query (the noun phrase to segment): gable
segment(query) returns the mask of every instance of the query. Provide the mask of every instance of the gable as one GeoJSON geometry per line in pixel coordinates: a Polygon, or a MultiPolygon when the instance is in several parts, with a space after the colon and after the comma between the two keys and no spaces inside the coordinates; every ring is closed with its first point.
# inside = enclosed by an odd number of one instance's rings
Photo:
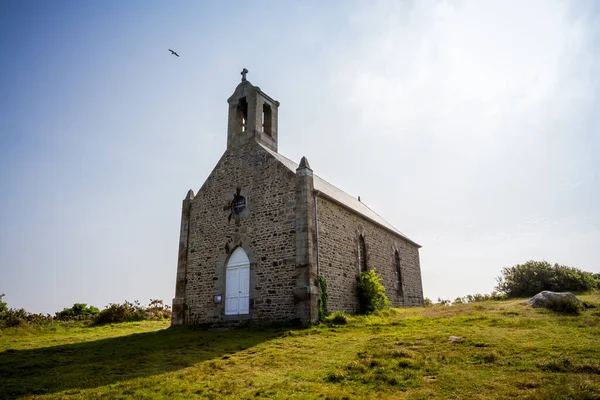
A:
{"type": "Polygon", "coordinates": [[[292,189],[294,188],[293,178],[296,170],[291,171],[279,162],[278,158],[273,156],[274,153],[264,146],[256,142],[250,142],[242,146],[226,149],[196,194],[196,198],[203,195],[207,191],[222,190],[225,186],[230,192],[241,186],[246,191],[251,191],[256,195],[268,189],[273,189],[272,185],[266,185],[265,181],[276,181],[292,189]],[[265,174],[265,169],[269,169],[269,173],[265,174]]]}

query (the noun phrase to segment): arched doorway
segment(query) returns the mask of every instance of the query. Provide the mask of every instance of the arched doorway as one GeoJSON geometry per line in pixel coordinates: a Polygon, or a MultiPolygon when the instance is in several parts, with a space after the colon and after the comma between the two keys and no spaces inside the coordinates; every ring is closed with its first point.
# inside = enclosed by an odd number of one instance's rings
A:
{"type": "Polygon", "coordinates": [[[249,314],[249,290],[250,284],[249,280],[250,264],[249,259],[242,248],[238,247],[233,252],[229,258],[226,268],[226,285],[225,308],[225,315],[249,314]]]}

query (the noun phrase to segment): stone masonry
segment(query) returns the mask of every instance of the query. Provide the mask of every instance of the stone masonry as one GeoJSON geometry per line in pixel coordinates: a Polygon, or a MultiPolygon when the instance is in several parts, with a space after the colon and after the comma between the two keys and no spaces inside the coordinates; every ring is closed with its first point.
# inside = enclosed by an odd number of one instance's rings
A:
{"type": "Polygon", "coordinates": [[[250,317],[255,320],[282,320],[294,318],[295,314],[293,298],[296,285],[296,253],[295,232],[296,216],[295,212],[296,196],[294,174],[281,165],[256,143],[248,143],[248,145],[227,151],[191,203],[187,251],[187,269],[185,275],[185,323],[215,322],[223,319],[223,303],[214,305],[213,296],[225,294],[224,271],[228,255],[235,247],[240,246],[246,251],[250,260],[250,317]],[[241,215],[228,220],[229,210],[228,206],[238,188],[247,201],[247,216],[241,215]]]}
{"type": "Polygon", "coordinates": [[[318,321],[318,300],[317,273],[328,279],[329,311],[356,312],[356,279],[359,274],[359,236],[363,237],[366,250],[366,264],[369,269],[375,268],[382,277],[387,294],[394,307],[424,305],[418,250],[420,246],[401,234],[377,216],[362,209],[364,205],[348,200],[347,195],[316,177],[305,158],[297,165],[277,153],[277,131],[278,103],[244,78],[229,99],[227,149],[196,195],[191,189],[183,201],[175,298],[173,302],[173,325],[190,324],[221,324],[230,321],[272,321],[299,320],[307,324],[318,321]],[[240,277],[240,302],[248,300],[249,308],[232,315],[225,307],[238,278],[230,277],[229,256],[240,247],[247,257],[248,282],[240,277]]]}
{"type": "Polygon", "coordinates": [[[374,269],[383,279],[386,294],[394,307],[423,306],[423,298],[418,249],[416,245],[397,235],[359,216],[333,201],[319,195],[318,200],[319,234],[319,255],[320,273],[327,279],[329,300],[328,304],[329,312],[339,310],[351,313],[357,311],[356,278],[359,273],[358,256],[359,236],[363,234],[366,246],[366,262],[368,269],[374,269]],[[395,263],[395,250],[400,254],[401,279],[398,279],[395,263]],[[402,281],[402,288],[398,286],[402,281]]]}

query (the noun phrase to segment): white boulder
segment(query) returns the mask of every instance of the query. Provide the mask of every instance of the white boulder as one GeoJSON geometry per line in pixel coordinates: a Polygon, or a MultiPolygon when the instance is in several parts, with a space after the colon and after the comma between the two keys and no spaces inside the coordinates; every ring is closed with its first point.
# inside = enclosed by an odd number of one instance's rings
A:
{"type": "Polygon", "coordinates": [[[578,303],[582,303],[576,296],[569,292],[562,292],[542,291],[536,295],[525,302],[525,304],[530,305],[535,308],[546,308],[548,302],[552,299],[567,299],[572,300],[578,303]]]}

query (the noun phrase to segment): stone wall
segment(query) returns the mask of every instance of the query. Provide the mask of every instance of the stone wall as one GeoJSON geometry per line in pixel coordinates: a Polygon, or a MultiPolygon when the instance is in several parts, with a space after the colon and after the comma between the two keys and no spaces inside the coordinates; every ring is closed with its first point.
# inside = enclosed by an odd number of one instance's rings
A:
{"type": "Polygon", "coordinates": [[[423,296],[418,247],[405,239],[354,213],[321,195],[317,199],[318,206],[319,262],[320,273],[327,279],[329,301],[328,306],[330,313],[339,310],[352,313],[357,311],[356,279],[359,274],[358,255],[359,235],[363,234],[366,246],[366,260],[368,269],[376,269],[377,273],[383,277],[383,284],[393,307],[423,306],[423,296]],[[395,262],[395,250],[400,256],[402,290],[399,290],[395,262]]]}
{"type": "MultiPolygon", "coordinates": [[[[247,144],[227,149],[196,196],[191,190],[183,202],[176,293],[173,303],[173,324],[221,323],[230,320],[279,321],[299,318],[306,322],[316,322],[318,291],[316,284],[316,231],[313,174],[305,158],[296,171],[292,171],[256,142],[250,140],[247,144]],[[249,314],[225,316],[226,265],[229,256],[238,245],[244,249],[250,261],[250,297],[249,314]],[[245,197],[246,208],[238,214],[232,212],[231,203],[236,195],[245,197]],[[215,302],[215,296],[221,296],[221,302],[215,302]]],[[[364,235],[367,269],[375,269],[382,276],[387,295],[394,307],[423,305],[423,298],[418,249],[416,245],[321,195],[317,199],[318,208],[319,266],[328,283],[329,311],[356,312],[356,279],[359,273],[358,256],[359,236],[364,235]],[[400,257],[402,285],[400,290],[394,255],[397,250],[400,257]]]]}
{"type": "Polygon", "coordinates": [[[249,318],[256,321],[275,321],[295,318],[294,290],[297,284],[295,227],[296,219],[295,207],[296,203],[295,175],[255,142],[251,142],[246,145],[227,150],[191,203],[189,224],[185,289],[184,319],[185,324],[216,322],[232,319],[249,318]],[[250,260],[250,311],[248,315],[224,316],[225,286],[225,268],[228,257],[237,246],[241,246],[246,252],[250,260]],[[229,205],[238,191],[246,200],[246,209],[239,215],[232,214],[229,205]],[[222,303],[215,304],[214,295],[222,295],[222,303]]]}

